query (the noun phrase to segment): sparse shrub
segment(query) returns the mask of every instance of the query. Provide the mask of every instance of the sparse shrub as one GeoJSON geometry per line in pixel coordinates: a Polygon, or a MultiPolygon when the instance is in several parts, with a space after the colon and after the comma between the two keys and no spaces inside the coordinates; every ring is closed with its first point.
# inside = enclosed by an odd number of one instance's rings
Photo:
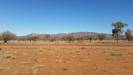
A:
{"type": "Polygon", "coordinates": [[[86,36],[85,37],[84,35],[83,40],[89,40],[91,42],[94,38],[94,36],[90,35],[86,36]]]}
{"type": "Polygon", "coordinates": [[[27,40],[31,41],[35,41],[39,39],[39,36],[36,34],[31,34],[26,37],[27,39],[27,40]]]}
{"type": "Polygon", "coordinates": [[[2,40],[2,35],[0,33],[0,40],[2,40]]]}
{"type": "Polygon", "coordinates": [[[101,33],[102,34],[98,34],[97,37],[100,41],[103,41],[105,38],[105,34],[101,33]]]}
{"type": "Polygon", "coordinates": [[[120,53],[111,53],[111,56],[122,56],[122,54],[120,53]]]}
{"type": "Polygon", "coordinates": [[[133,40],[132,31],[133,30],[129,29],[125,32],[126,38],[128,41],[132,41],[133,40]]]}
{"type": "Polygon", "coordinates": [[[27,37],[25,36],[18,36],[17,39],[19,41],[23,41],[27,40],[27,37]]]}
{"type": "Polygon", "coordinates": [[[56,38],[50,38],[49,41],[52,42],[56,41],[56,38]]]}
{"type": "Polygon", "coordinates": [[[62,40],[70,42],[74,41],[74,37],[70,35],[63,37],[62,40]]]}

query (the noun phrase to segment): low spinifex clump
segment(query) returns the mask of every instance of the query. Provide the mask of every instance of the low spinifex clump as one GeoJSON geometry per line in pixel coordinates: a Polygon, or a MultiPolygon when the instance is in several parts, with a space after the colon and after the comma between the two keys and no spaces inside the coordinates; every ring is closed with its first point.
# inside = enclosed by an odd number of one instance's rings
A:
{"type": "Polygon", "coordinates": [[[120,53],[111,53],[111,56],[122,56],[122,54],[120,53]]]}

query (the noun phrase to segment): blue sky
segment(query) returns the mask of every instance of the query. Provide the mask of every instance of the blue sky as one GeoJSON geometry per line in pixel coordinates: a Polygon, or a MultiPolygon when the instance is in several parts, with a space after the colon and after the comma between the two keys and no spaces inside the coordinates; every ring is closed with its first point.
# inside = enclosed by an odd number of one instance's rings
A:
{"type": "Polygon", "coordinates": [[[82,32],[96,32],[111,33],[111,28],[112,30],[111,24],[112,22],[121,21],[128,23],[128,27],[125,28],[132,28],[133,30],[133,0],[0,0],[0,32],[8,30],[19,35],[23,35],[33,33],[50,33],[52,34],[59,33],[82,32]]]}

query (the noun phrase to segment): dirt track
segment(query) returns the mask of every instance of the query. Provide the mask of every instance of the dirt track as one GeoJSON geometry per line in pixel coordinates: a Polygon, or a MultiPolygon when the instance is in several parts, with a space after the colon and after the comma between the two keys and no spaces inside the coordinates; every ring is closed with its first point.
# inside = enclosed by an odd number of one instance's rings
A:
{"type": "Polygon", "coordinates": [[[47,44],[45,45],[0,45],[0,75],[133,75],[133,46],[131,45],[120,45],[116,46],[108,45],[94,45],[74,44],[47,44]]]}

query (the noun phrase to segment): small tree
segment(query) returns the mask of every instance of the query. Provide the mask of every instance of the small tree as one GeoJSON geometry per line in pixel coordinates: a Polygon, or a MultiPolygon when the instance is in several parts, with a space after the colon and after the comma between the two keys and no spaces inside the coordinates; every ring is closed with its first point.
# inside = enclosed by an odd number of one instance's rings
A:
{"type": "Polygon", "coordinates": [[[131,29],[127,29],[126,33],[125,31],[126,38],[128,41],[132,41],[133,40],[132,31],[131,29]]]}
{"type": "Polygon", "coordinates": [[[5,43],[6,43],[10,40],[14,40],[16,37],[17,36],[13,33],[9,31],[6,31],[1,33],[1,37],[4,42],[5,43]]]}

